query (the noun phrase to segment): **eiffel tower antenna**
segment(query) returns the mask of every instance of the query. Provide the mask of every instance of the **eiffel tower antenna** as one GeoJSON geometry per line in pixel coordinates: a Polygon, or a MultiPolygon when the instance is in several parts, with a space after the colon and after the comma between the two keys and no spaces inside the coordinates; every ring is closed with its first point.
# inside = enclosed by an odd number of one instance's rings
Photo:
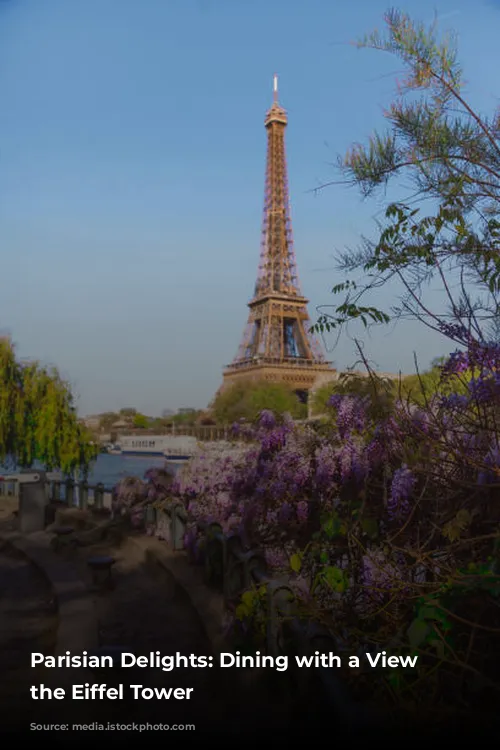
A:
{"type": "Polygon", "coordinates": [[[288,122],[287,113],[278,103],[278,76],[274,73],[273,86],[273,102],[264,120],[267,133],[267,162],[260,260],[253,298],[249,303],[249,313],[247,325],[238,353],[233,361],[223,372],[223,387],[242,378],[262,379],[287,383],[305,398],[308,391],[329,373],[333,375],[336,371],[325,360],[318,343],[309,332],[308,300],[301,293],[294,254],[285,151],[285,130],[288,122]]]}

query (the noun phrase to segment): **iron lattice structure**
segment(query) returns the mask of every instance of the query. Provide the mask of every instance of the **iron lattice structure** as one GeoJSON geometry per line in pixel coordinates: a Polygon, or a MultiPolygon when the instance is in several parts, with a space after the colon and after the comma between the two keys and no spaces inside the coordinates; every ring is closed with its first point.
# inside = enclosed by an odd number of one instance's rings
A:
{"type": "Polygon", "coordinates": [[[287,382],[297,390],[308,391],[322,374],[335,372],[325,360],[318,343],[309,331],[308,300],[302,295],[298,278],[294,250],[287,173],[285,142],[285,131],[287,124],[287,112],[278,104],[277,91],[277,76],[274,80],[274,101],[265,118],[265,125],[267,132],[267,160],[264,209],[259,269],[253,297],[248,305],[250,309],[247,325],[237,356],[224,372],[224,383],[232,382],[243,377],[261,378],[266,380],[287,382]]]}

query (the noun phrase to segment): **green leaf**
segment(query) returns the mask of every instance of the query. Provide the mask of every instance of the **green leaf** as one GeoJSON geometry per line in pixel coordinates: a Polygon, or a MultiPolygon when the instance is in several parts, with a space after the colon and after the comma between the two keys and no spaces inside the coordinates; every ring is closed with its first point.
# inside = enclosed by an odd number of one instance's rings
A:
{"type": "Polygon", "coordinates": [[[335,566],[327,566],[323,572],[323,578],[324,580],[330,588],[339,593],[343,593],[347,587],[347,583],[344,571],[335,566]]]}
{"type": "Polygon", "coordinates": [[[302,567],[302,558],[300,554],[296,553],[295,554],[291,556],[289,563],[292,571],[296,573],[300,572],[300,571],[302,567]]]}
{"type": "Polygon", "coordinates": [[[417,618],[412,622],[407,631],[409,641],[411,649],[417,648],[424,642],[431,630],[428,624],[423,620],[417,618]]]}
{"type": "Polygon", "coordinates": [[[364,518],[361,523],[362,530],[366,535],[372,539],[377,539],[379,532],[378,524],[376,519],[372,518],[364,518]]]}
{"type": "Polygon", "coordinates": [[[235,616],[237,620],[242,621],[247,617],[250,615],[252,610],[242,603],[241,603],[236,607],[235,612],[235,616]]]}
{"type": "Polygon", "coordinates": [[[247,591],[245,592],[244,592],[241,598],[242,604],[249,608],[253,608],[254,602],[256,598],[256,592],[252,591],[247,591]]]}
{"type": "Polygon", "coordinates": [[[435,648],[437,657],[444,660],[446,653],[445,645],[441,639],[437,638],[431,638],[433,639],[428,639],[428,643],[435,648]]]}
{"type": "Polygon", "coordinates": [[[322,531],[327,537],[331,539],[337,536],[341,535],[345,535],[346,531],[345,525],[342,523],[338,517],[334,515],[325,521],[322,526],[322,531]]]}

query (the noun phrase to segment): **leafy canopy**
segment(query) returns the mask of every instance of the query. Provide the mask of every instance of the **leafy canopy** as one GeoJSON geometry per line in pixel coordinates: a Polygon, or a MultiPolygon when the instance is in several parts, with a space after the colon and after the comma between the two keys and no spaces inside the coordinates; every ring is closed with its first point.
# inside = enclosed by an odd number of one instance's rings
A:
{"type": "Polygon", "coordinates": [[[364,196],[371,196],[378,189],[386,187],[393,178],[404,178],[411,188],[406,200],[389,204],[376,242],[364,238],[361,247],[340,255],[339,267],[348,273],[361,272],[361,277],[347,280],[333,288],[333,293],[345,296],[341,303],[320,317],[315,330],[324,331],[343,326],[358,318],[366,326],[399,318],[416,319],[459,344],[498,338],[500,275],[500,233],[499,210],[500,184],[500,109],[489,118],[481,117],[466,101],[462,74],[452,36],[438,38],[436,24],[428,28],[395,9],[385,15],[387,30],[385,37],[375,31],[358,43],[359,47],[388,52],[403,61],[407,76],[398,84],[396,97],[384,113],[390,129],[385,133],[374,132],[366,145],[355,144],[338,164],[348,183],[359,187],[364,196]],[[390,309],[380,309],[370,304],[374,292],[396,279],[404,290],[398,303],[390,309]],[[431,281],[439,284],[447,303],[445,309],[432,309],[423,294],[431,281]]]}
{"type": "Polygon", "coordinates": [[[379,418],[385,415],[391,408],[397,393],[398,381],[385,378],[378,376],[371,372],[369,377],[353,372],[340,373],[339,378],[326,383],[317,389],[312,398],[312,416],[327,414],[330,410],[329,401],[332,395],[350,395],[359,397],[366,400],[370,405],[370,413],[379,418]]]}
{"type": "Polygon", "coordinates": [[[284,384],[250,380],[245,379],[221,391],[215,398],[212,408],[212,412],[217,422],[223,424],[228,424],[241,419],[252,421],[256,419],[262,411],[269,410],[281,415],[288,413],[293,417],[298,419],[307,417],[307,406],[301,403],[296,394],[284,384]]]}
{"type": "Polygon", "coordinates": [[[70,389],[55,369],[48,370],[37,363],[21,364],[16,359],[13,345],[7,340],[0,340],[0,463],[10,461],[27,468],[39,461],[49,469],[60,469],[67,474],[78,468],[87,472],[91,462],[97,455],[98,449],[91,441],[90,433],[78,420],[70,389]]]}

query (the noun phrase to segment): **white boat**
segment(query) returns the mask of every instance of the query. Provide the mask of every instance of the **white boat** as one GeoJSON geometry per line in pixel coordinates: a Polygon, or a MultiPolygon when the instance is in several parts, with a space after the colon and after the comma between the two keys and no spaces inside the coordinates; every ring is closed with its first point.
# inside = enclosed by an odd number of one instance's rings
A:
{"type": "Polygon", "coordinates": [[[149,435],[142,436],[138,435],[132,436],[119,436],[115,448],[119,448],[119,454],[124,455],[151,456],[163,456],[169,461],[185,461],[191,458],[198,450],[198,443],[196,438],[188,436],[181,436],[163,435],[161,436],[149,435]]]}

